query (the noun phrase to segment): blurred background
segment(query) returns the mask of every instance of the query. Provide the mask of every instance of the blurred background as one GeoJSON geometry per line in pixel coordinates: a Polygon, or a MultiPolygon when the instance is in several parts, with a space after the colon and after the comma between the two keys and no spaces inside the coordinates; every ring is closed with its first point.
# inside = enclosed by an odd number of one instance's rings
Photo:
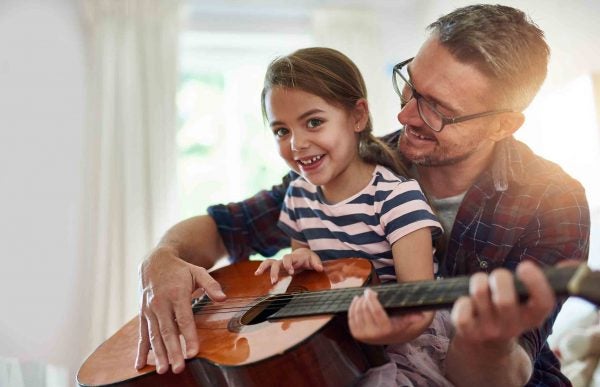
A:
{"type": "MultiPolygon", "coordinates": [[[[290,2],[271,0],[221,1],[163,0],[0,0],[0,306],[0,386],[74,386],[76,369],[95,347],[136,314],[138,301],[137,266],[167,228],[181,218],[203,213],[209,204],[238,200],[278,182],[286,170],[261,119],[260,94],[263,73],[271,59],[304,46],[321,45],[340,49],[356,62],[366,79],[376,132],[381,135],[398,128],[399,101],[391,86],[392,65],[414,55],[426,36],[425,26],[443,14],[473,2],[430,0],[310,0],[290,2]]],[[[523,0],[502,2],[522,9],[544,30],[552,52],[548,79],[533,104],[526,110],[527,122],[517,135],[541,155],[558,163],[586,186],[593,221],[590,266],[600,269],[600,183],[597,177],[600,154],[599,123],[600,55],[598,48],[600,2],[593,0],[523,0]]],[[[592,309],[586,302],[568,302],[555,327],[563,331],[576,316],[592,309]]]]}

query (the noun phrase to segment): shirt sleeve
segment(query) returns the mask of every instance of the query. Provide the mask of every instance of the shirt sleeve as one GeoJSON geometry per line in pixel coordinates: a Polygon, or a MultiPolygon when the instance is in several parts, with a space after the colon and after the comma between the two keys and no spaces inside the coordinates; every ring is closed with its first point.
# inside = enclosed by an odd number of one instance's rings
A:
{"type": "Polygon", "coordinates": [[[297,173],[291,172],[283,178],[281,184],[273,186],[270,190],[263,190],[243,201],[216,205],[208,207],[207,212],[213,218],[230,257],[233,262],[247,260],[252,254],[258,254],[268,257],[276,254],[279,250],[290,246],[290,239],[277,225],[286,190],[292,180],[298,177],[297,173]]]}
{"type": "Polygon", "coordinates": [[[383,204],[381,209],[380,220],[388,240],[391,245],[404,236],[421,228],[430,227],[433,240],[442,234],[442,227],[428,202],[417,181],[413,180],[407,180],[409,181],[399,182],[395,189],[391,191],[383,204]]]}
{"type": "Polygon", "coordinates": [[[278,223],[278,227],[282,230],[292,239],[307,245],[307,241],[298,222],[298,217],[295,211],[296,205],[296,201],[293,195],[294,180],[288,188],[285,197],[280,214],[278,223]]]}

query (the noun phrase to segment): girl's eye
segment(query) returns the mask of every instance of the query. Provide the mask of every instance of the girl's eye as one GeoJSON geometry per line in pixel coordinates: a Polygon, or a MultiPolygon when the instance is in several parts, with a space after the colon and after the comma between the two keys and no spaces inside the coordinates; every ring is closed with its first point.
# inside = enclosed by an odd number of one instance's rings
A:
{"type": "Polygon", "coordinates": [[[276,137],[280,138],[283,137],[289,133],[289,130],[285,128],[275,128],[274,130],[273,128],[273,133],[276,137]]]}
{"type": "Polygon", "coordinates": [[[308,120],[307,125],[310,128],[315,128],[321,125],[323,122],[322,120],[315,118],[311,118],[313,119],[308,120]]]}

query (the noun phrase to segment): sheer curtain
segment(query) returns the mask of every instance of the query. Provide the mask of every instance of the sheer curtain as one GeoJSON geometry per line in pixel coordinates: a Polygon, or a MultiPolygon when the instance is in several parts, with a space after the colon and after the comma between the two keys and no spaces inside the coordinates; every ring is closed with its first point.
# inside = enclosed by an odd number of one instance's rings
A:
{"type": "Polygon", "coordinates": [[[138,298],[137,272],[139,263],[169,225],[173,223],[175,209],[175,141],[176,119],[175,99],[177,79],[177,54],[179,21],[179,0],[84,0],[83,7],[88,53],[88,103],[85,226],[82,257],[85,267],[81,279],[90,330],[87,335],[89,351],[98,345],[137,312],[138,298]]]}

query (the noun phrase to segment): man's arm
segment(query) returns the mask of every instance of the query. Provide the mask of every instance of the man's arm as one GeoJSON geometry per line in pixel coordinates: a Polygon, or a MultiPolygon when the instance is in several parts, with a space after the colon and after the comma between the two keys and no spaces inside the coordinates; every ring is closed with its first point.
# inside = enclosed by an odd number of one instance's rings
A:
{"type": "Polygon", "coordinates": [[[192,264],[209,269],[214,265],[216,261],[226,255],[227,251],[219,233],[215,222],[211,216],[207,215],[200,215],[184,220],[170,228],[161,239],[156,248],[157,249],[171,249],[177,252],[178,257],[192,264]]]}
{"type": "Polygon", "coordinates": [[[218,259],[224,257],[227,253],[216,224],[212,217],[208,215],[200,215],[185,220],[178,223],[169,229],[161,239],[155,250],[172,250],[177,252],[177,256],[185,261],[204,268],[210,269],[218,259]]]}
{"type": "Polygon", "coordinates": [[[280,184],[274,186],[269,190],[263,190],[241,202],[217,205],[208,208],[208,214],[214,219],[220,236],[230,257],[233,262],[247,259],[255,253],[269,258],[283,248],[290,247],[290,239],[283,231],[278,228],[277,224],[287,189],[291,181],[299,176],[294,172],[290,172],[285,176],[280,184]]]}
{"type": "MultiPolygon", "coordinates": [[[[469,385],[506,386],[526,384],[534,372],[533,363],[538,357],[546,341],[554,317],[560,306],[539,266],[553,266],[563,261],[581,262],[587,260],[590,228],[589,211],[584,191],[578,183],[571,181],[570,184],[556,185],[548,188],[536,207],[536,213],[505,261],[505,266],[511,269],[515,268],[515,262],[521,262],[516,268],[517,275],[531,295],[525,304],[519,304],[510,272],[505,269],[494,270],[490,276],[479,272],[470,279],[470,296],[458,300],[453,307],[452,318],[457,330],[449,349],[446,362],[447,377],[458,385],[469,385]]],[[[537,377],[543,381],[546,376],[542,372],[537,377]]]]}

